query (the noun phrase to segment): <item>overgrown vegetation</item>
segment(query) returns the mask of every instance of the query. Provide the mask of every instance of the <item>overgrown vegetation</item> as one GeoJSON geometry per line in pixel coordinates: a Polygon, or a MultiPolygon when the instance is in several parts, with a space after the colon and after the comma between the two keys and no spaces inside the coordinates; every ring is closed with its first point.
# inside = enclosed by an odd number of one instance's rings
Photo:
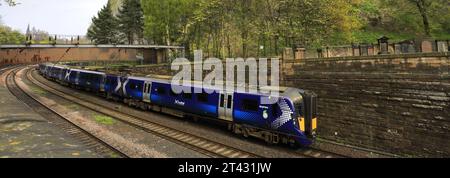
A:
{"type": "MultiPolygon", "coordinates": [[[[450,6],[448,0],[226,0],[141,0],[144,16],[144,38],[149,44],[172,45],[184,45],[189,53],[194,49],[203,49],[207,56],[223,57],[250,56],[270,56],[279,54],[284,47],[304,46],[310,48],[328,45],[338,45],[354,43],[375,43],[380,36],[385,35],[396,41],[400,41],[415,38],[427,38],[446,39],[450,38],[450,6]]],[[[109,0],[116,5],[123,0],[109,0]]]]}

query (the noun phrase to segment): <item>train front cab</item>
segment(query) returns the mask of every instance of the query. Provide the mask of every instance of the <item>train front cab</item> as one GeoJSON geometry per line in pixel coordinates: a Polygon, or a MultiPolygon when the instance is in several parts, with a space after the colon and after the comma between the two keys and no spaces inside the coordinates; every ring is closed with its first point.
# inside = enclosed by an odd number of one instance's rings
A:
{"type": "Polygon", "coordinates": [[[283,94],[287,97],[293,102],[296,117],[297,124],[298,129],[305,134],[308,138],[312,140],[316,137],[317,133],[317,124],[318,120],[317,115],[317,96],[314,92],[290,88],[283,94]]]}

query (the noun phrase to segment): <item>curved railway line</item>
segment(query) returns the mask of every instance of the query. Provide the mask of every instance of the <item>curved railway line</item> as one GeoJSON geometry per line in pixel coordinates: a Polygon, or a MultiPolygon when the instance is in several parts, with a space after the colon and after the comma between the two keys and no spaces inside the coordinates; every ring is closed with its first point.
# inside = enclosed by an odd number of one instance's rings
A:
{"type": "MultiPolygon", "coordinates": [[[[132,126],[162,137],[174,142],[182,145],[209,156],[214,157],[239,158],[260,158],[265,156],[260,155],[239,149],[207,138],[194,135],[181,130],[165,126],[147,119],[121,111],[114,110],[99,103],[94,103],[88,99],[84,98],[45,83],[52,81],[45,81],[34,78],[32,74],[33,69],[27,71],[27,79],[34,84],[51,93],[74,102],[97,112],[110,116],[119,120],[132,126]]],[[[328,151],[320,150],[316,148],[309,148],[305,150],[295,151],[289,151],[280,149],[279,151],[287,153],[297,157],[316,158],[337,158],[346,157],[345,155],[334,153],[328,151]]]]}
{"type": "Polygon", "coordinates": [[[202,137],[197,136],[184,131],[164,126],[154,122],[134,116],[128,113],[116,111],[104,106],[93,103],[87,99],[78,97],[70,93],[52,87],[34,78],[31,74],[31,70],[27,70],[26,75],[28,80],[39,87],[55,95],[73,102],[93,111],[98,112],[116,119],[122,122],[144,131],[161,137],[203,154],[210,157],[225,158],[259,158],[263,156],[252,153],[227,145],[202,137]]]}
{"type": "MultiPolygon", "coordinates": [[[[84,98],[45,83],[52,81],[34,78],[32,74],[35,68],[15,67],[7,67],[0,70],[0,74],[4,72],[9,72],[6,82],[9,90],[19,99],[36,110],[40,114],[45,116],[50,121],[54,123],[70,134],[80,139],[83,143],[102,155],[110,155],[115,153],[119,157],[130,157],[105,142],[91,134],[87,131],[66,119],[51,108],[51,106],[47,106],[19,87],[16,82],[16,72],[22,69],[25,70],[25,79],[29,81],[38,87],[54,95],[65,99],[82,106],[88,109],[111,117],[129,125],[149,133],[156,135],[173,142],[210,157],[227,158],[261,158],[265,156],[250,152],[204,137],[195,135],[178,129],[165,126],[123,111],[118,111],[103,105],[93,102],[88,99],[84,98]]],[[[277,149],[281,152],[285,152],[295,157],[318,158],[336,158],[347,157],[344,155],[335,153],[314,148],[309,148],[300,150],[277,149]]]]}
{"type": "Polygon", "coordinates": [[[38,100],[29,94],[18,85],[16,80],[16,73],[25,67],[9,67],[3,69],[0,73],[2,75],[6,75],[5,83],[9,91],[20,100],[25,103],[36,112],[42,116],[45,116],[46,119],[53,124],[54,124],[67,133],[71,136],[79,140],[85,146],[101,156],[106,157],[121,157],[125,158],[129,156],[117,149],[80,127],[73,123],[68,119],[61,115],[50,107],[43,104],[38,100]]]}

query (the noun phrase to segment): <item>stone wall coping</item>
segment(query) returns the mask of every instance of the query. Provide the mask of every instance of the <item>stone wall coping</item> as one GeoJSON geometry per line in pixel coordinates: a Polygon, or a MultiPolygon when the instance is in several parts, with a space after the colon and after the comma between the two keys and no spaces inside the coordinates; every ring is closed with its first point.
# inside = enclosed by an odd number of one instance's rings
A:
{"type": "Polygon", "coordinates": [[[437,57],[450,57],[450,52],[440,52],[438,53],[427,53],[407,54],[393,54],[383,55],[363,56],[356,56],[340,57],[320,58],[301,59],[300,61],[294,60],[284,60],[284,63],[294,63],[315,62],[320,62],[341,61],[362,61],[366,60],[383,59],[388,59],[409,58],[416,58],[437,57]]]}

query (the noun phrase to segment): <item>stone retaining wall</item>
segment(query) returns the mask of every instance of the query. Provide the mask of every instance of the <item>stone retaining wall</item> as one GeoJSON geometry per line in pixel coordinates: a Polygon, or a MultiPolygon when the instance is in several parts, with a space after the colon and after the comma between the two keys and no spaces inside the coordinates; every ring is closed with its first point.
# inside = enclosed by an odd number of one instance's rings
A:
{"type": "MultiPolygon", "coordinates": [[[[329,58],[323,59],[310,59],[299,61],[284,60],[282,66],[281,85],[311,90],[319,94],[319,134],[321,138],[332,140],[347,144],[394,153],[402,155],[420,157],[450,157],[450,53],[431,53],[429,54],[411,54],[376,56],[329,58]]],[[[148,74],[171,75],[175,74],[168,65],[155,65],[137,68],[136,71],[148,74]]]]}

